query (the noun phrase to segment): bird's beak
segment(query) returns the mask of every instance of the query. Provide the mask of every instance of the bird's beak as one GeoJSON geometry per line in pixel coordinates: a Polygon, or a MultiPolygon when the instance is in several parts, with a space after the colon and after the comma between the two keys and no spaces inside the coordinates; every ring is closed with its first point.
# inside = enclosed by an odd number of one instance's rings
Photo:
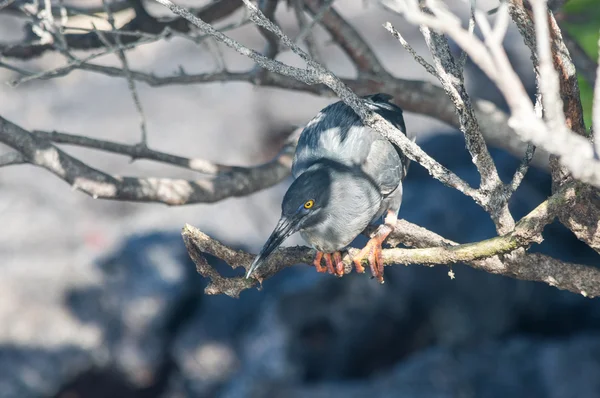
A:
{"type": "Polygon", "coordinates": [[[258,255],[255,259],[247,273],[245,278],[249,278],[252,273],[266,261],[266,260],[273,251],[282,244],[285,239],[297,231],[300,219],[298,218],[290,219],[286,217],[282,217],[279,221],[277,225],[258,255]]]}

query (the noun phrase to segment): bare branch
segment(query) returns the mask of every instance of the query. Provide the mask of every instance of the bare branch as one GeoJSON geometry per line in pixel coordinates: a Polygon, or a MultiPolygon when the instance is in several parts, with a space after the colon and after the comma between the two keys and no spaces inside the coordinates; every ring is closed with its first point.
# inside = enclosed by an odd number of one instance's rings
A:
{"type": "MultiPolygon", "coordinates": [[[[274,59],[279,51],[279,41],[277,36],[273,33],[263,27],[259,27],[260,32],[267,42],[266,47],[263,53],[266,57],[274,59]]],[[[261,10],[269,19],[275,23],[274,15],[278,4],[280,0],[263,0],[258,2],[261,6],[261,10]]]]}
{"type": "Polygon", "coordinates": [[[294,144],[290,143],[283,148],[277,157],[268,163],[248,168],[235,167],[228,171],[220,172],[208,178],[191,181],[182,179],[122,177],[110,175],[89,166],[59,149],[39,134],[35,135],[0,117],[0,141],[21,153],[28,163],[46,169],[71,185],[73,189],[79,190],[97,199],[105,199],[144,202],[157,202],[172,205],[181,205],[195,203],[213,203],[229,197],[244,196],[272,186],[289,176],[294,144]]]}
{"type": "MultiPolygon", "coordinates": [[[[469,34],[473,35],[475,26],[475,18],[476,0],[469,0],[470,7],[468,27],[467,30],[469,34]]],[[[462,48],[460,54],[458,63],[459,67],[464,75],[464,70],[468,56],[468,54],[462,48]]]]}
{"type": "MultiPolygon", "coordinates": [[[[302,23],[300,24],[301,29],[296,38],[294,39],[297,44],[311,36],[312,31],[315,25],[321,22],[322,19],[325,15],[334,2],[336,0],[326,0],[318,11],[319,12],[314,13],[311,21],[302,25],[302,23]]],[[[304,4],[304,0],[294,0],[298,12],[302,11],[302,7],[304,4]]],[[[310,53],[310,47],[309,50],[310,53]]]]}
{"type": "MultiPolygon", "coordinates": [[[[504,197],[503,186],[480,129],[473,105],[464,85],[463,69],[456,63],[450,49],[447,39],[442,35],[432,31],[426,25],[420,25],[420,29],[432,56],[435,70],[433,75],[437,77],[445,91],[454,104],[459,118],[460,128],[464,135],[468,149],[481,177],[480,182],[480,189],[489,200],[485,203],[484,207],[490,214],[499,233],[506,233],[514,227],[514,221],[511,215],[504,197]]],[[[444,12],[434,1],[426,2],[431,11],[427,8],[420,10],[414,9],[415,12],[428,14],[432,12],[437,16],[444,12]]],[[[417,56],[416,60],[427,68],[427,64],[417,56]]],[[[398,33],[396,37],[403,41],[398,33]]],[[[416,55],[413,50],[411,54],[416,55]]]]}
{"type": "Polygon", "coordinates": [[[528,170],[534,154],[536,147],[532,144],[528,144],[528,146],[525,155],[520,164],[511,181],[507,186],[507,190],[506,195],[508,200],[512,195],[518,188],[523,180],[528,170]]]}
{"type": "MultiPolygon", "coordinates": [[[[14,80],[9,83],[13,86],[17,86],[26,82],[39,79],[50,79],[65,76],[75,69],[82,69],[88,62],[100,57],[119,51],[123,51],[140,46],[140,45],[158,41],[170,34],[169,30],[164,30],[160,35],[147,38],[128,44],[115,45],[103,51],[91,54],[80,59],[72,59],[67,65],[37,73],[21,73],[25,76],[14,80]]],[[[123,71],[122,75],[126,78],[126,73],[123,71]]],[[[95,33],[100,31],[91,31],[95,33]]],[[[96,36],[101,37],[101,35],[96,36]]]]}
{"type": "Polygon", "coordinates": [[[554,68],[552,60],[552,54],[550,48],[550,35],[548,25],[548,17],[547,0],[532,0],[531,3],[533,10],[536,35],[537,52],[539,63],[539,68],[540,78],[538,82],[545,111],[544,116],[548,121],[549,129],[561,129],[565,124],[565,120],[562,107],[563,105],[560,95],[558,74],[554,68]]]}
{"type": "Polygon", "coordinates": [[[322,64],[321,55],[320,57],[315,39],[312,29],[323,16],[325,12],[333,2],[332,0],[328,0],[318,15],[312,20],[308,22],[303,10],[303,0],[292,0],[294,12],[300,29],[299,33],[295,39],[295,43],[298,44],[303,41],[305,44],[311,57],[322,64]]]}
{"type": "Polygon", "coordinates": [[[494,163],[488,151],[477,120],[469,97],[464,86],[464,81],[461,70],[456,64],[451,53],[447,40],[444,36],[431,31],[428,27],[422,25],[420,28],[434,60],[434,64],[439,80],[447,94],[455,104],[461,126],[461,130],[464,134],[469,152],[481,176],[481,190],[493,192],[501,183],[494,163]]]}
{"type": "Polygon", "coordinates": [[[90,148],[112,153],[128,156],[133,160],[144,159],[155,161],[180,167],[209,175],[217,175],[220,173],[227,173],[239,168],[235,167],[213,163],[203,159],[195,158],[187,158],[153,150],[146,146],[138,144],[134,145],[123,144],[105,140],[94,139],[89,137],[58,132],[32,131],[32,134],[41,139],[59,144],[75,145],[81,147],[90,148]]]}

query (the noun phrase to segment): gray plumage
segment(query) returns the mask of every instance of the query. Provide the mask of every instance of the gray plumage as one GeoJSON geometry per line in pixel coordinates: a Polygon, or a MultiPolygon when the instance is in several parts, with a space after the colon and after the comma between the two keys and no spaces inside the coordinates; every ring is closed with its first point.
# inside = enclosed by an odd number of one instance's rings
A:
{"type": "MultiPolygon", "coordinates": [[[[332,175],[332,184],[327,202],[327,216],[320,223],[300,230],[302,237],[317,250],[325,252],[337,251],[347,246],[370,223],[377,221],[389,210],[398,213],[402,199],[402,183],[408,167],[409,161],[395,146],[377,132],[365,126],[353,110],[341,101],[325,108],[307,124],[299,139],[292,168],[293,177],[298,178],[309,170],[321,170],[332,175]],[[332,162],[322,162],[323,158],[332,162]],[[336,203],[331,207],[330,202],[336,203]],[[337,163],[337,167],[330,166],[337,163]]],[[[384,94],[378,94],[364,98],[368,106],[406,134],[406,129],[401,108],[387,102],[392,97],[384,94]]],[[[286,196],[308,197],[311,193],[304,184],[301,189],[289,189],[294,193],[286,196]]],[[[318,188],[324,184],[315,184],[318,188]]]]}
{"type": "MultiPolygon", "coordinates": [[[[407,171],[409,162],[399,149],[378,133],[365,125],[352,109],[340,101],[326,107],[307,124],[298,141],[292,168],[292,173],[295,179],[284,196],[282,204],[282,218],[248,272],[248,277],[284,239],[298,230],[306,242],[319,252],[330,253],[343,249],[355,239],[370,223],[374,223],[389,211],[398,213],[402,199],[402,183],[407,171]],[[309,209],[303,206],[310,200],[315,202],[309,209]]],[[[392,97],[384,94],[376,94],[364,98],[367,106],[393,124],[406,134],[406,130],[401,109],[388,102],[392,97]]]]}

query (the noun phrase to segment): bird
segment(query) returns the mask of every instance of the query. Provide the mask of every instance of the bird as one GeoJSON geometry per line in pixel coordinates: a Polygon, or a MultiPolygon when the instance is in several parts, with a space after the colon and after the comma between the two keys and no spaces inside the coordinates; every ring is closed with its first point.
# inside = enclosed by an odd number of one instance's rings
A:
{"type": "MultiPolygon", "coordinates": [[[[357,114],[341,100],[324,108],[306,124],[299,137],[292,165],[292,175],[294,179],[283,198],[281,216],[273,231],[249,268],[245,278],[250,277],[285,240],[294,233],[299,232],[304,241],[317,251],[313,264],[318,272],[328,272],[337,276],[344,276],[344,265],[341,252],[369,225],[374,224],[383,218],[384,222],[371,235],[366,245],[352,260],[357,272],[364,273],[363,260],[368,261],[373,277],[383,284],[383,271],[382,244],[395,227],[403,195],[403,181],[407,173],[410,161],[400,149],[376,131],[365,125],[357,114]]],[[[406,128],[401,108],[390,102],[393,97],[387,94],[378,93],[362,97],[366,106],[391,123],[406,135],[406,128]]]]}

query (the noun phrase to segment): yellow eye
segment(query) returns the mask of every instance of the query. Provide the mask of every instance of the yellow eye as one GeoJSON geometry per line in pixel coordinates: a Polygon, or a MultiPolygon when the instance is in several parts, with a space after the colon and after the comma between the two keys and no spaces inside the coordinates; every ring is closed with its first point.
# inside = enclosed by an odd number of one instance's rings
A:
{"type": "Polygon", "coordinates": [[[304,207],[305,209],[309,209],[313,207],[314,203],[314,199],[313,201],[312,199],[305,202],[304,207]]]}

